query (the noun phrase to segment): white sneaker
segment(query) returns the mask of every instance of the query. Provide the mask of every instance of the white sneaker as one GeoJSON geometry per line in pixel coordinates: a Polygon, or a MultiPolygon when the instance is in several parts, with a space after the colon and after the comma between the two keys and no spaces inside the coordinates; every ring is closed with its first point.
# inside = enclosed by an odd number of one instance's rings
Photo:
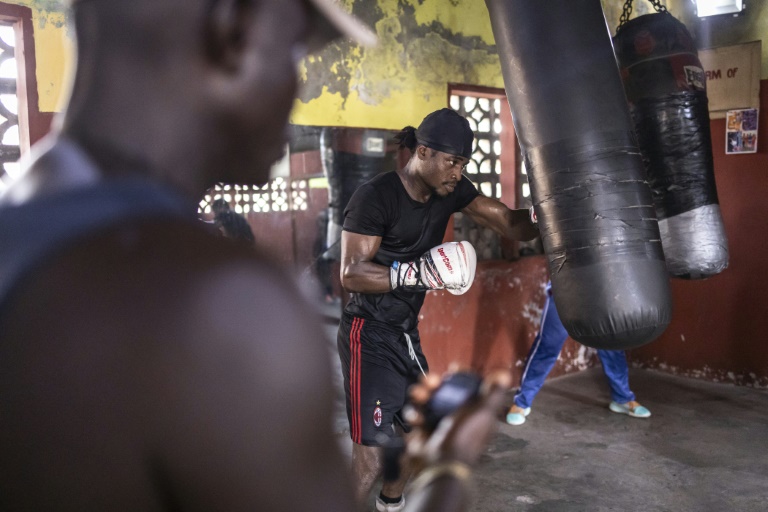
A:
{"type": "Polygon", "coordinates": [[[405,504],[405,500],[403,495],[398,503],[390,504],[384,503],[377,495],[376,499],[376,503],[375,512],[400,512],[404,510],[405,504]]]}

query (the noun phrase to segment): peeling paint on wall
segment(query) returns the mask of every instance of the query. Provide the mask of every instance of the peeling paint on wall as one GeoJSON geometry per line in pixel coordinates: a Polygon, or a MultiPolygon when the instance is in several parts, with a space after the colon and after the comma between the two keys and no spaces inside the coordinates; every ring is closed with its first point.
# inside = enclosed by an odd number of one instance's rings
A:
{"type": "MultiPolygon", "coordinates": [[[[399,129],[408,124],[416,124],[428,113],[447,104],[447,87],[450,82],[494,87],[504,87],[487,9],[483,0],[341,0],[342,5],[376,30],[382,43],[376,48],[364,49],[348,41],[332,44],[314,60],[307,59],[300,68],[301,96],[296,102],[291,121],[296,124],[350,126],[390,129],[399,129]]],[[[60,110],[73,55],[73,44],[65,0],[6,0],[10,3],[32,8],[36,45],[39,109],[44,112],[60,110]]],[[[748,7],[749,15],[730,21],[716,35],[716,44],[733,44],[759,39],[768,24],[768,0],[753,0],[748,7]]],[[[696,32],[699,20],[692,15],[692,3],[687,0],[662,0],[672,13],[696,32]]],[[[624,0],[601,0],[611,31],[615,30],[624,0]]],[[[763,44],[763,78],[768,77],[768,44],[763,44]]],[[[650,11],[650,4],[635,2],[634,16],[650,11]]]]}
{"type": "MultiPolygon", "coordinates": [[[[487,9],[484,0],[346,0],[342,3],[375,30],[379,38],[379,45],[375,48],[362,49],[348,41],[336,43],[323,52],[322,59],[308,59],[302,66],[302,89],[291,120],[296,124],[359,126],[397,130],[408,124],[416,124],[428,113],[447,104],[447,89],[449,82],[500,88],[504,85],[487,9]],[[341,64],[331,70],[322,63],[338,60],[341,64]]],[[[623,0],[602,0],[611,33],[615,29],[622,11],[623,0]]],[[[651,3],[635,2],[634,16],[654,12],[651,3]]],[[[673,7],[683,0],[661,0],[673,7]]]]}
{"type": "Polygon", "coordinates": [[[521,315],[526,320],[538,331],[541,324],[543,309],[536,303],[531,302],[531,303],[524,304],[523,309],[521,315]]]}
{"type": "Polygon", "coordinates": [[[36,18],[38,19],[37,28],[44,29],[50,24],[57,29],[65,29],[68,25],[68,20],[69,12],[64,2],[60,0],[30,0],[27,2],[21,2],[31,7],[41,15],[36,18]]]}
{"type": "Polygon", "coordinates": [[[374,48],[361,48],[348,41],[337,42],[323,51],[318,58],[307,58],[301,68],[302,83],[301,90],[291,121],[300,124],[338,124],[393,129],[399,129],[408,124],[416,124],[428,113],[447,104],[447,88],[449,83],[460,83],[499,87],[503,86],[498,56],[493,42],[490,21],[484,2],[452,2],[448,0],[353,0],[351,10],[374,28],[379,38],[379,45],[374,48]],[[339,65],[332,68],[323,63],[337,61],[339,65]]]}
{"type": "Polygon", "coordinates": [[[19,2],[34,8],[42,12],[47,13],[55,12],[56,13],[62,13],[65,9],[65,2],[62,0],[22,0],[19,2]]]}
{"type": "Polygon", "coordinates": [[[558,362],[562,363],[565,373],[585,370],[595,365],[597,351],[595,349],[579,344],[574,352],[565,347],[559,357],[558,362]]]}

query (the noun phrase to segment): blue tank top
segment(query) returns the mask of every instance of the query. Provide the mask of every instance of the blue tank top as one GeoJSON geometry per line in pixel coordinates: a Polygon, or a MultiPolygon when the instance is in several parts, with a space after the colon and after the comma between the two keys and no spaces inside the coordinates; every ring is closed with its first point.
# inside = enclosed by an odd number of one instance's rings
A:
{"type": "Polygon", "coordinates": [[[167,188],[141,179],[106,180],[60,193],[42,197],[17,206],[0,206],[0,313],[2,312],[14,290],[23,282],[24,278],[56,253],[66,249],[85,237],[115,226],[150,218],[175,218],[195,221],[196,206],[167,188]]]}

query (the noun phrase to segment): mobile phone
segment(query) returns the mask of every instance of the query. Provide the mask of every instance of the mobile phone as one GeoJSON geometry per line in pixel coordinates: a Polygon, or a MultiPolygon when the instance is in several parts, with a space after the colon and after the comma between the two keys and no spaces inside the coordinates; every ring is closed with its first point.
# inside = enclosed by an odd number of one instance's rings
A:
{"type": "MultiPolygon", "coordinates": [[[[478,397],[482,380],[478,375],[470,372],[458,372],[446,376],[425,405],[424,409],[425,423],[425,429],[432,432],[441,420],[461,407],[472,402],[478,397]]],[[[404,440],[398,436],[390,438],[383,436],[380,442],[383,449],[383,480],[390,482],[395,481],[400,477],[400,469],[399,460],[405,448],[404,440]]]]}
{"type": "Polygon", "coordinates": [[[477,399],[480,390],[482,379],[477,374],[469,372],[457,372],[446,377],[441,383],[424,406],[425,427],[429,430],[434,430],[443,418],[465,405],[477,399]]]}

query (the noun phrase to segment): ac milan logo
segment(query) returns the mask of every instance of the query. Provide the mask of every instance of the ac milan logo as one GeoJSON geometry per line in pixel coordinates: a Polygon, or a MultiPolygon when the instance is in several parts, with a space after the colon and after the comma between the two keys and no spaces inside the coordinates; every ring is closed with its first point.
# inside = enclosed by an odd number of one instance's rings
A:
{"type": "Polygon", "coordinates": [[[382,421],[382,411],[380,407],[376,407],[373,413],[373,418],[375,426],[378,427],[381,425],[382,421]]]}

